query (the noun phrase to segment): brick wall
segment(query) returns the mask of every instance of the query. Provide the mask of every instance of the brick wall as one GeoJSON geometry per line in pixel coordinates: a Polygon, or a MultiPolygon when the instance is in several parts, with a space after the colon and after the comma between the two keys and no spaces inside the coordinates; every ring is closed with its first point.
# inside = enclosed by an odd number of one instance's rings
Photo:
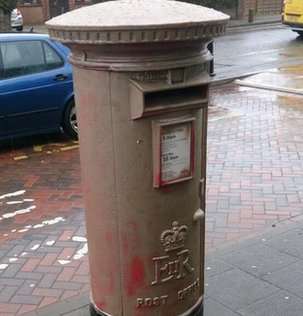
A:
{"type": "Polygon", "coordinates": [[[241,3],[241,17],[244,18],[248,16],[248,13],[250,9],[254,10],[256,14],[256,15],[261,16],[272,15],[276,15],[281,13],[282,6],[283,0],[242,0],[241,3]]]}
{"type": "Polygon", "coordinates": [[[257,13],[260,15],[272,15],[279,14],[281,13],[282,5],[283,0],[258,0],[257,7],[257,13]]]}
{"type": "Polygon", "coordinates": [[[69,6],[70,10],[73,10],[75,7],[75,0],[69,0],[69,6]]]}
{"type": "MultiPolygon", "coordinates": [[[[41,0],[42,4],[43,4],[43,8],[45,20],[47,20],[51,18],[50,7],[50,0],[41,0]]],[[[83,5],[78,4],[80,3],[75,3],[78,1],[74,0],[68,0],[68,6],[69,10],[73,10],[82,6],[86,4],[84,3],[89,3],[85,1],[81,1],[83,2],[83,5]]]]}
{"type": "Polygon", "coordinates": [[[45,19],[44,17],[43,8],[41,5],[31,6],[27,6],[23,5],[25,6],[18,6],[18,7],[21,12],[23,17],[23,21],[25,25],[30,25],[41,24],[43,23],[45,19]]]}
{"type": "Polygon", "coordinates": [[[9,31],[10,29],[10,16],[8,14],[4,14],[4,13],[0,8],[0,31],[9,31]]]}

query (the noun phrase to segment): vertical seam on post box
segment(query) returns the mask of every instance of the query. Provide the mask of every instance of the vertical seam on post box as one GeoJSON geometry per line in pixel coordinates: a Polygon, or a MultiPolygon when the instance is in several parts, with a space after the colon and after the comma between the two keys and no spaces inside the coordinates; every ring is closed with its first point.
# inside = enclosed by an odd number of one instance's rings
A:
{"type": "Polygon", "coordinates": [[[111,71],[108,73],[109,79],[108,83],[109,95],[110,113],[112,130],[113,152],[113,165],[114,171],[113,169],[114,177],[115,196],[116,212],[116,222],[117,220],[116,226],[118,237],[118,243],[119,243],[118,247],[119,269],[119,284],[120,288],[119,290],[120,294],[120,298],[122,310],[121,316],[123,316],[124,312],[124,301],[122,291],[122,277],[121,272],[122,274],[121,267],[121,250],[120,223],[119,208],[119,204],[117,192],[117,188],[116,167],[116,158],[115,137],[115,130],[113,122],[113,116],[112,99],[111,78],[111,71]]]}
{"type": "MultiPolygon", "coordinates": [[[[200,235],[200,240],[201,244],[200,247],[201,251],[202,263],[203,270],[201,272],[200,270],[201,276],[201,284],[202,294],[204,297],[204,290],[202,286],[202,284],[204,285],[205,280],[205,276],[203,271],[205,267],[205,242],[206,234],[205,229],[206,224],[205,220],[206,216],[206,184],[207,178],[206,180],[207,170],[207,142],[208,120],[208,107],[209,101],[207,101],[207,103],[206,107],[202,109],[202,132],[201,151],[200,156],[201,154],[201,162],[203,162],[203,164],[201,170],[201,176],[204,180],[203,200],[201,201],[200,202],[201,208],[205,211],[205,215],[200,224],[201,226],[202,224],[200,235]],[[201,249],[203,246],[203,250],[201,249]]],[[[209,94],[209,90],[208,93],[206,94],[209,94]]]]}

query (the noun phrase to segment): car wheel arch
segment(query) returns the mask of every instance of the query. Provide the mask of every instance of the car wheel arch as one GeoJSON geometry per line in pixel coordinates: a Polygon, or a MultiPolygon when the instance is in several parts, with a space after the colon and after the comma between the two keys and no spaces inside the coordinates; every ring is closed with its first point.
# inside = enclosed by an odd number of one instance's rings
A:
{"type": "Polygon", "coordinates": [[[76,139],[78,138],[78,131],[76,114],[74,109],[75,107],[75,100],[73,96],[66,101],[63,111],[61,121],[61,125],[64,132],[65,133],[71,137],[71,138],[76,139]],[[75,121],[71,119],[73,115],[74,117],[75,115],[75,121]]]}
{"type": "Polygon", "coordinates": [[[73,102],[75,102],[75,98],[74,95],[71,95],[71,97],[70,95],[64,103],[63,109],[61,117],[61,124],[65,123],[64,122],[64,120],[66,113],[66,112],[70,103],[73,102]]]}

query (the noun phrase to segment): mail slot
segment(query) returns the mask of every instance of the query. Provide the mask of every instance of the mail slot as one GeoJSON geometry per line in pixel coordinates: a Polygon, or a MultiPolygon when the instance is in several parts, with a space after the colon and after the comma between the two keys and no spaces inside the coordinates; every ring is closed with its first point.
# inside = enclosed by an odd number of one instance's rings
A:
{"type": "MultiPolygon", "coordinates": [[[[208,83],[209,79],[206,73],[203,73],[200,77],[187,80],[182,76],[183,79],[178,79],[177,83],[165,82],[146,82],[142,83],[132,80],[130,86],[130,101],[132,118],[135,119],[141,118],[145,116],[155,115],[161,113],[183,111],[186,109],[197,109],[208,103],[208,83]]],[[[185,68],[180,70],[184,72],[185,68]]],[[[169,70],[167,77],[171,72],[169,70]]],[[[188,76],[191,74],[188,70],[188,76]]]]}
{"type": "Polygon", "coordinates": [[[47,24],[51,37],[68,45],[71,49],[77,112],[80,135],[80,152],[83,188],[84,193],[91,282],[91,315],[136,316],[178,316],[203,315],[204,283],[205,192],[207,117],[210,80],[207,69],[211,56],[206,46],[210,39],[224,32],[228,18],[225,14],[203,7],[181,2],[164,0],[120,0],[106,2],[76,10],[50,20],[47,24]]]}

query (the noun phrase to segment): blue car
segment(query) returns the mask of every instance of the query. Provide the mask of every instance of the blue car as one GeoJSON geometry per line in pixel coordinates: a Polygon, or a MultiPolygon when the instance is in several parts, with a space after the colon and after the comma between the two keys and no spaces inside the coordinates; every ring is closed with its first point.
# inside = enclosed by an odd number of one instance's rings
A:
{"type": "Polygon", "coordinates": [[[68,61],[69,49],[61,44],[50,39],[48,35],[29,33],[2,33],[0,36],[0,139],[11,137],[24,136],[41,133],[47,133],[57,131],[62,128],[71,137],[76,138],[78,131],[73,89],[72,72],[71,66],[68,61]]]}

